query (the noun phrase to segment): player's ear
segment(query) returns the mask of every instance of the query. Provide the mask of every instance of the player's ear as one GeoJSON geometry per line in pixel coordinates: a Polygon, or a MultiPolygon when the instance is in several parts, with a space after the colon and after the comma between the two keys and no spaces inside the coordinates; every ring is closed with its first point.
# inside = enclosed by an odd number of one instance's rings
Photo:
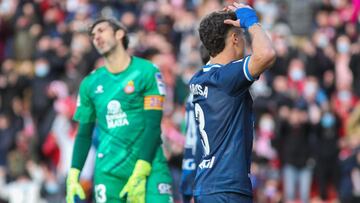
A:
{"type": "Polygon", "coordinates": [[[123,40],[121,39],[124,38],[125,34],[125,31],[120,29],[115,32],[115,36],[116,40],[121,40],[119,41],[123,40]]]}
{"type": "Polygon", "coordinates": [[[232,32],[231,35],[231,40],[233,44],[235,44],[239,43],[239,39],[240,40],[238,35],[234,32],[232,32]]]}

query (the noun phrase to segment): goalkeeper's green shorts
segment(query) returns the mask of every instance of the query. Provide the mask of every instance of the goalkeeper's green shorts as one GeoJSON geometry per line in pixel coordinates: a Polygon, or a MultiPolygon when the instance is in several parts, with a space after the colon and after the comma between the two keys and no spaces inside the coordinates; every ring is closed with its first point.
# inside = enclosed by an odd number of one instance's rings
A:
{"type": "MultiPolygon", "coordinates": [[[[153,162],[150,176],[147,178],[146,187],[146,203],[173,203],[171,186],[172,180],[168,167],[167,163],[164,159],[156,157],[153,162]]],[[[109,173],[109,171],[103,170],[104,165],[98,159],[96,164],[94,174],[94,194],[96,203],[125,203],[127,199],[120,199],[119,195],[121,191],[127,182],[127,179],[121,178],[113,174],[109,173]]],[[[162,150],[158,150],[157,154],[158,153],[162,152],[162,150]]]]}

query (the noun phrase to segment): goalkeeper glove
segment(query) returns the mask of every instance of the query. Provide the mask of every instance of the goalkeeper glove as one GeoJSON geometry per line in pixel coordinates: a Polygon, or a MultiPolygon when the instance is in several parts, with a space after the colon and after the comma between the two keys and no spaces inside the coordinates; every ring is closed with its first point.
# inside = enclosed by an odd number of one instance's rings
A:
{"type": "Polygon", "coordinates": [[[81,200],[84,200],[85,198],[85,194],[83,190],[83,189],[78,181],[80,170],[79,170],[75,168],[71,168],[68,174],[67,180],[66,183],[66,202],[69,203],[74,203],[74,199],[75,195],[78,195],[81,200]]]}
{"type": "Polygon", "coordinates": [[[146,161],[142,160],[138,160],[135,165],[135,167],[131,176],[129,177],[128,181],[120,193],[120,198],[124,198],[126,195],[126,199],[128,203],[145,203],[145,196],[146,180],[147,176],[149,176],[151,169],[151,164],[146,161]]]}

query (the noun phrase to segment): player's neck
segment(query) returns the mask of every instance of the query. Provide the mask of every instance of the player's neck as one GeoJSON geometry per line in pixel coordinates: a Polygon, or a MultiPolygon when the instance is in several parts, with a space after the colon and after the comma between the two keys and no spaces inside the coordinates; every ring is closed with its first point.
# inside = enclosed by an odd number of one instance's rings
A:
{"type": "Polygon", "coordinates": [[[214,57],[211,58],[210,63],[213,64],[220,64],[224,65],[229,63],[237,59],[236,53],[232,50],[226,47],[224,50],[214,57]]]}
{"type": "Polygon", "coordinates": [[[123,49],[116,49],[115,52],[105,58],[106,67],[110,73],[118,73],[124,71],[129,65],[131,61],[131,58],[129,54],[123,49]]]}

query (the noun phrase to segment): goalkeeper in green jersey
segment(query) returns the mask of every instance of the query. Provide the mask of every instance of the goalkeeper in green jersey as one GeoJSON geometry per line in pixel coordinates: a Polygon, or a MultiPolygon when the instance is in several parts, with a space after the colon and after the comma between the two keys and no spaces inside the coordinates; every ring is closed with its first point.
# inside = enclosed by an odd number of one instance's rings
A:
{"type": "Polygon", "coordinates": [[[94,189],[95,199],[97,203],[129,202],[134,203],[167,203],[172,202],[171,183],[171,176],[161,146],[160,127],[165,89],[159,70],[149,61],[129,55],[126,50],[128,45],[128,40],[126,28],[116,20],[110,19],[100,19],[93,24],[89,30],[92,42],[97,50],[105,59],[105,66],[97,69],[84,78],[80,86],[76,112],[74,118],[79,124],[79,128],[75,141],[72,162],[67,181],[67,192],[66,199],[67,203],[73,203],[75,196],[84,199],[85,195],[79,181],[79,174],[84,164],[91,144],[91,137],[95,123],[99,129],[99,145],[97,150],[94,174],[94,189]]]}

